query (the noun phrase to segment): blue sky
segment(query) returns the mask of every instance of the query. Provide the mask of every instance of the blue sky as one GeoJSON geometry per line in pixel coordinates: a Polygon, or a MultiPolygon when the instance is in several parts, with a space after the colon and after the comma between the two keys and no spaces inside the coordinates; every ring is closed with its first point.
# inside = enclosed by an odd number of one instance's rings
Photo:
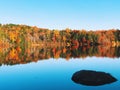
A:
{"type": "Polygon", "coordinates": [[[63,29],[67,28],[76,29],[98,30],[99,29],[110,29],[114,28],[116,29],[120,29],[120,0],[0,0],[0,23],[4,24],[8,23],[23,24],[41,27],[41,28],[58,29],[63,29]]]}

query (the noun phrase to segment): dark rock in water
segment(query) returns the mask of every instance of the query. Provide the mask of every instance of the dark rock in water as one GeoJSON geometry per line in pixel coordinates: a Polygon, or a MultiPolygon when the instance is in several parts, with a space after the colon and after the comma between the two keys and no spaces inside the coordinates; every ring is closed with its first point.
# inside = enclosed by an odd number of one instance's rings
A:
{"type": "Polygon", "coordinates": [[[93,71],[89,70],[82,70],[80,71],[79,71],[73,74],[72,79],[74,82],[79,84],[91,86],[97,86],[107,84],[113,83],[114,82],[118,80],[112,76],[108,73],[102,72],[93,71]]]}

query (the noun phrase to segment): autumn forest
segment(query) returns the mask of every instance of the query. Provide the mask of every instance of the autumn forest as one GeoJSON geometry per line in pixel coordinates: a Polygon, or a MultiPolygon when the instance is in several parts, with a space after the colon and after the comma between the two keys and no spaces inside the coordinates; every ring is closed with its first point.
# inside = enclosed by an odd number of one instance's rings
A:
{"type": "Polygon", "coordinates": [[[64,30],[52,30],[41,28],[39,28],[35,26],[20,25],[12,24],[0,24],[0,65],[4,65],[3,64],[7,65],[22,64],[31,62],[41,60],[52,58],[58,59],[59,58],[64,58],[67,60],[69,60],[69,58],[84,58],[89,56],[90,57],[94,56],[99,57],[103,57],[116,58],[120,57],[120,31],[119,29],[101,30],[92,31],[82,30],[72,30],[68,28],[67,28],[64,30]]]}

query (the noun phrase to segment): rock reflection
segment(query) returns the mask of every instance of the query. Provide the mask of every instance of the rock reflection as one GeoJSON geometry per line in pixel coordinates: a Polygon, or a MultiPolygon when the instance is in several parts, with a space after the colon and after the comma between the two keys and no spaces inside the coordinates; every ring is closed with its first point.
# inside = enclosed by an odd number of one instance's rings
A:
{"type": "Polygon", "coordinates": [[[119,58],[120,56],[120,47],[114,47],[98,45],[99,46],[82,46],[76,47],[74,46],[68,47],[61,45],[57,44],[59,45],[51,45],[51,46],[46,44],[45,45],[39,46],[29,46],[31,47],[27,46],[28,47],[20,46],[16,46],[8,48],[4,47],[6,48],[0,48],[0,65],[6,64],[4,65],[6,65],[23,64],[31,62],[36,62],[40,60],[43,60],[53,58],[57,59],[60,58],[66,58],[64,59],[69,60],[71,58],[83,58],[95,56],[98,57],[104,57],[115,58],[119,58]]]}
{"type": "Polygon", "coordinates": [[[113,77],[113,76],[108,73],[102,72],[93,71],[89,70],[83,70],[79,71],[73,74],[72,79],[71,77],[72,81],[74,81],[76,83],[89,86],[97,86],[107,84],[109,84],[117,81],[117,79],[113,77]]]}

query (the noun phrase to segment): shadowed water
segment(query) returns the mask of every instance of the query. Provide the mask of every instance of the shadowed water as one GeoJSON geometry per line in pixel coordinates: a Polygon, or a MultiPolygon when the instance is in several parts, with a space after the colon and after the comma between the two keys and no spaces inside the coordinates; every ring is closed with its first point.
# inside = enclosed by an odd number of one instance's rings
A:
{"type": "Polygon", "coordinates": [[[102,89],[109,90],[119,90],[120,86],[120,74],[119,70],[120,66],[120,58],[119,60],[120,54],[120,47],[108,47],[102,46],[82,47],[77,48],[75,47],[52,47],[54,48],[46,47],[28,47],[30,48],[16,46],[8,49],[1,49],[0,54],[0,65],[1,63],[0,70],[0,89],[3,90],[104,90],[102,89]],[[79,70],[87,70],[100,71],[109,73],[117,79],[119,81],[117,81],[113,83],[100,86],[87,86],[79,84],[74,83],[71,79],[72,75],[77,71],[81,71],[79,70]]]}

